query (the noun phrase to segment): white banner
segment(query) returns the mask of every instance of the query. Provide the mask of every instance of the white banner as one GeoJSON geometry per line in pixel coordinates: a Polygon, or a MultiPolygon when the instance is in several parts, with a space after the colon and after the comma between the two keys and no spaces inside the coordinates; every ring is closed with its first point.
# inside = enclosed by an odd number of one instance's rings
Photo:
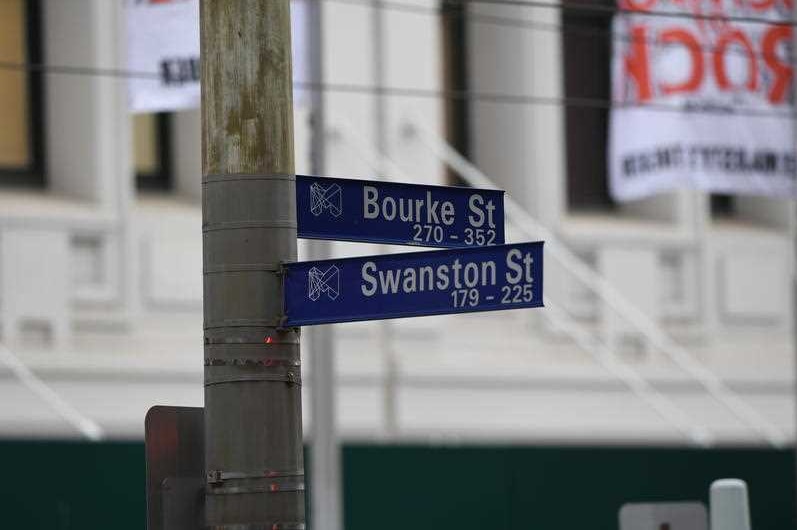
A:
{"type": "Polygon", "coordinates": [[[791,55],[793,30],[787,21],[791,19],[793,0],[618,0],[619,11],[613,25],[612,105],[608,159],[612,197],[619,201],[630,200],[681,187],[689,187],[723,193],[795,196],[796,172],[791,55]],[[645,12],[669,13],[673,16],[655,16],[645,12]]]}
{"type": "Polygon", "coordinates": [[[127,0],[126,7],[128,67],[134,74],[128,84],[130,108],[132,112],[148,112],[169,111],[199,107],[200,102],[199,65],[199,0],[127,0]],[[149,78],[148,74],[158,74],[149,78]]]}
{"type": "MultiPolygon", "coordinates": [[[[126,14],[128,69],[133,73],[128,84],[130,110],[136,113],[169,111],[196,108],[200,106],[200,67],[199,0],[126,0],[126,14]]],[[[294,79],[307,81],[305,54],[309,52],[306,48],[305,29],[307,7],[304,0],[292,0],[293,67],[294,79]]],[[[304,93],[297,93],[296,97],[301,100],[304,93]]]]}

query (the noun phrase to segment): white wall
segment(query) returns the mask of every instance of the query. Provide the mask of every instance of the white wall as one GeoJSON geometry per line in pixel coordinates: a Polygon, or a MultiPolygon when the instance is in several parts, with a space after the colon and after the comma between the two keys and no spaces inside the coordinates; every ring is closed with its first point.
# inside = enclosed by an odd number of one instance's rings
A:
{"type": "MultiPolygon", "coordinates": [[[[492,177],[535,216],[550,226],[556,225],[564,210],[565,159],[562,147],[564,143],[564,107],[554,103],[524,104],[482,101],[472,103],[471,132],[473,156],[478,166],[492,177]]],[[[477,18],[468,24],[470,58],[469,62],[471,90],[477,93],[489,93],[557,100],[563,94],[561,35],[554,31],[534,30],[521,26],[491,24],[491,17],[520,21],[533,21],[551,25],[561,24],[559,10],[554,9],[491,5],[471,5],[469,10],[477,18]]]]}

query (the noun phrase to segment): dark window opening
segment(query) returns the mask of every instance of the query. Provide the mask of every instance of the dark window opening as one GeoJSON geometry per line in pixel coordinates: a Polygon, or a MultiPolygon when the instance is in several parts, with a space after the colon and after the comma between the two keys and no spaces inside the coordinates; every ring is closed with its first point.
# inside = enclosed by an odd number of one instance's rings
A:
{"type": "Polygon", "coordinates": [[[133,141],[134,145],[134,165],[136,173],[136,182],[138,190],[171,190],[172,184],[171,121],[171,115],[167,113],[157,113],[153,114],[139,114],[134,117],[133,141]]]}
{"type": "MultiPolygon", "coordinates": [[[[466,13],[467,7],[464,2],[458,1],[443,2],[442,9],[444,88],[445,92],[463,94],[468,90],[467,45],[467,26],[466,13]]],[[[445,98],[444,108],[446,139],[457,151],[467,158],[469,157],[469,128],[468,101],[465,97],[450,98],[445,98]]],[[[464,180],[451,169],[447,167],[447,181],[453,185],[465,185],[464,180]]]]}
{"type": "Polygon", "coordinates": [[[39,0],[5,0],[0,3],[0,61],[19,66],[0,70],[0,104],[4,110],[0,114],[0,185],[21,186],[43,186],[45,182],[44,146],[43,74],[30,66],[41,64],[43,60],[41,36],[42,28],[39,0]]]}
{"type": "Polygon", "coordinates": [[[710,210],[712,218],[726,218],[733,217],[735,210],[734,198],[732,195],[722,194],[710,194],[710,210]]]}
{"type": "MultiPolygon", "coordinates": [[[[609,195],[607,158],[609,109],[569,104],[565,109],[567,177],[567,207],[572,211],[611,210],[616,205],[609,195]]],[[[610,100],[611,42],[611,14],[569,9],[563,12],[564,77],[565,95],[569,101],[585,98],[606,101],[610,100]]],[[[611,0],[600,0],[599,4],[611,6],[615,4],[611,0]]]]}

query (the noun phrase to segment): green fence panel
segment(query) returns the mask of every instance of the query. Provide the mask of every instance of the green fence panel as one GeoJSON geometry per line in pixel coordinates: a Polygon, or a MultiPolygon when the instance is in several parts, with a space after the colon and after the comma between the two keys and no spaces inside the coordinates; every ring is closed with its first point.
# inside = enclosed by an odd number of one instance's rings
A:
{"type": "Polygon", "coordinates": [[[795,464],[793,452],[789,450],[747,449],[597,448],[371,446],[347,446],[344,451],[346,529],[351,530],[407,530],[477,530],[617,530],[617,512],[623,503],[688,500],[708,501],[708,489],[713,479],[729,477],[741,478],[749,482],[753,530],[779,530],[795,527],[795,464]]]}
{"type": "Polygon", "coordinates": [[[3,507],[3,521],[0,527],[11,529],[74,530],[80,529],[113,530],[143,530],[145,526],[145,472],[143,443],[101,443],[97,444],[60,442],[0,442],[0,453],[6,479],[0,482],[0,497],[3,507]]]}
{"type": "MultiPolygon", "coordinates": [[[[749,449],[612,448],[496,446],[346,445],[343,452],[346,486],[344,495],[346,530],[616,530],[618,508],[625,502],[700,500],[707,502],[708,487],[715,478],[739,477],[749,482],[753,530],[779,530],[795,528],[795,458],[791,450],[749,449]]],[[[143,443],[120,443],[40,442],[0,441],[5,480],[0,483],[0,498],[5,509],[1,527],[50,530],[143,530],[145,526],[145,469],[143,443]]]]}

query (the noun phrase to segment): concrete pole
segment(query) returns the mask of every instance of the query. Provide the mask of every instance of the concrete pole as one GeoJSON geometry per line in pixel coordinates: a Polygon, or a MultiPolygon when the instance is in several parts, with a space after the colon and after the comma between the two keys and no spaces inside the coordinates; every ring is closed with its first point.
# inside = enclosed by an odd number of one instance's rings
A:
{"type": "Polygon", "coordinates": [[[710,487],[710,530],[751,530],[751,525],[747,487],[746,481],[738,479],[721,479],[713,482],[710,487]]]}
{"type": "MultiPolygon", "coordinates": [[[[336,405],[334,338],[331,326],[317,326],[312,330],[311,343],[312,349],[310,361],[312,365],[311,376],[312,383],[310,395],[312,410],[312,420],[313,434],[310,457],[311,463],[311,482],[310,496],[312,529],[317,530],[341,530],[343,520],[342,503],[341,456],[335,411],[336,405]]],[[[328,243],[313,242],[314,246],[318,245],[312,259],[322,259],[329,256],[328,243]]]]}
{"type": "MultiPolygon", "coordinates": [[[[398,361],[393,344],[393,323],[389,320],[377,321],[378,347],[384,358],[384,375],[382,408],[384,434],[386,439],[394,439],[398,433],[398,405],[397,401],[398,381],[398,361]]],[[[378,90],[386,87],[386,65],[387,59],[385,37],[385,7],[382,0],[374,0],[372,8],[371,31],[374,85],[378,90]]],[[[387,120],[387,112],[386,99],[383,94],[377,93],[374,97],[373,115],[374,119],[374,141],[379,160],[380,167],[374,168],[377,180],[385,178],[385,170],[382,163],[382,157],[388,155],[387,120]]],[[[381,245],[378,249],[380,254],[387,253],[387,248],[381,245]]]]}
{"type": "Polygon", "coordinates": [[[205,465],[208,476],[205,511],[207,529],[298,530],[305,528],[299,345],[299,330],[279,330],[282,314],[281,263],[296,260],[296,231],[290,21],[289,0],[201,0],[204,306],[205,336],[205,465]]]}
{"type": "MultiPolygon", "coordinates": [[[[311,385],[310,392],[313,432],[311,450],[310,516],[313,530],[341,530],[343,523],[341,465],[341,455],[336,416],[336,387],[334,327],[328,325],[312,327],[310,341],[311,385]]],[[[308,41],[310,81],[320,86],[324,82],[323,67],[323,4],[316,0],[307,0],[307,37],[308,41]]],[[[326,127],[324,93],[319,90],[313,90],[311,99],[312,111],[312,172],[316,175],[325,175],[325,139],[326,127]]],[[[313,239],[309,245],[312,260],[331,258],[331,242],[313,239]]]]}

